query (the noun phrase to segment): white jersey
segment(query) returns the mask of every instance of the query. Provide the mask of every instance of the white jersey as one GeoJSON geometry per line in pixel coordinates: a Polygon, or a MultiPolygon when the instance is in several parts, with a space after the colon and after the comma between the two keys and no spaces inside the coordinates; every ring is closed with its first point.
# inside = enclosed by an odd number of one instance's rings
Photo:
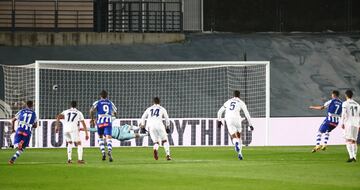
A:
{"type": "Polygon", "coordinates": [[[221,120],[223,112],[225,112],[225,120],[235,120],[239,121],[244,119],[242,117],[241,119],[240,111],[242,110],[244,113],[249,123],[249,125],[252,125],[251,120],[251,118],[246,105],[240,98],[236,97],[234,97],[225,102],[223,106],[219,109],[217,116],[218,116],[218,120],[221,120]]]}
{"type": "Polygon", "coordinates": [[[169,117],[167,112],[165,108],[164,108],[158,104],[154,104],[154,105],[146,109],[146,110],[143,114],[141,120],[141,125],[144,125],[145,123],[146,118],[147,120],[147,125],[157,125],[162,126],[163,124],[163,119],[165,119],[165,125],[168,126],[170,125],[169,117]]]}
{"type": "Polygon", "coordinates": [[[64,124],[64,132],[70,132],[74,131],[79,130],[79,125],[80,121],[84,121],[84,117],[82,113],[78,110],[75,108],[71,108],[69,109],[64,111],[60,114],[64,115],[63,126],[64,124]]]}
{"type": "Polygon", "coordinates": [[[346,126],[350,126],[359,127],[360,123],[360,107],[358,103],[352,99],[349,99],[342,103],[342,117],[341,119],[344,125],[346,126]]]}

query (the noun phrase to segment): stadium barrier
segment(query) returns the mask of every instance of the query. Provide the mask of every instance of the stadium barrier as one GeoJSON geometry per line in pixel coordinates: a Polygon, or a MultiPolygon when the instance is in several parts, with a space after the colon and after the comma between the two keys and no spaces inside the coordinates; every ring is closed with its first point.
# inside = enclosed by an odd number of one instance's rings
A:
{"type": "MultiPolygon", "coordinates": [[[[189,119],[171,119],[171,134],[169,134],[169,141],[172,146],[228,146],[232,144],[226,128],[223,125],[220,129],[216,125],[216,119],[187,118],[189,119]]],[[[324,117],[298,117],[296,118],[271,118],[268,136],[269,146],[289,146],[314,145],[316,132],[324,117]]],[[[38,129],[33,132],[32,139],[30,143],[30,147],[41,148],[48,148],[65,147],[65,143],[62,130],[57,134],[55,131],[55,120],[40,120],[38,129]]],[[[265,119],[258,118],[254,118],[253,123],[255,130],[251,132],[244,128],[243,136],[244,144],[251,146],[261,146],[265,145],[266,138],[265,119]]],[[[6,147],[11,143],[13,136],[10,132],[10,120],[0,120],[0,147],[6,147]]],[[[113,142],[113,147],[126,146],[149,146],[153,144],[148,136],[142,139],[134,139],[122,142],[118,141],[113,142]]],[[[329,145],[344,144],[343,131],[340,127],[331,132],[329,145]]],[[[85,147],[98,147],[97,141],[98,137],[93,131],[90,136],[90,140],[85,141],[83,132],[81,132],[81,137],[85,147]]],[[[138,125],[138,119],[116,119],[113,125],[117,126],[125,124],[138,125]]],[[[89,120],[86,120],[87,125],[89,125],[89,120]]]]}
{"type": "Polygon", "coordinates": [[[55,33],[43,32],[36,32],[32,33],[26,32],[19,32],[15,33],[9,32],[0,32],[0,45],[11,46],[62,46],[85,45],[99,45],[120,44],[124,45],[135,44],[153,44],[174,43],[181,42],[185,40],[185,35],[181,33],[108,33],[104,32],[100,33],[90,32],[59,32],[55,33]]]}

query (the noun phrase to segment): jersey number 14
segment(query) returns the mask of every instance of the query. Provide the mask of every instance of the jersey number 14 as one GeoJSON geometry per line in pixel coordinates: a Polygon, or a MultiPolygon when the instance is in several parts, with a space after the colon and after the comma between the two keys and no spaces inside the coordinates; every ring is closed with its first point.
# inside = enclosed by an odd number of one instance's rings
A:
{"type": "Polygon", "coordinates": [[[151,115],[152,116],[160,117],[159,116],[159,109],[150,109],[151,115]]]}

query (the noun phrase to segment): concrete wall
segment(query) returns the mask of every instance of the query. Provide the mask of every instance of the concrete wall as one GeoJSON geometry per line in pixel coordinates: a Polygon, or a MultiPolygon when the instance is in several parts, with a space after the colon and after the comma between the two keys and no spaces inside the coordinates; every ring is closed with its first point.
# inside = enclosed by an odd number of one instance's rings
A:
{"type": "MultiPolygon", "coordinates": [[[[198,60],[204,61],[225,60],[244,60],[245,53],[248,61],[271,60],[271,113],[272,117],[281,116],[323,116],[326,112],[309,110],[308,106],[312,104],[321,104],[328,99],[331,90],[339,89],[343,95],[344,89],[351,88],[355,91],[355,99],[360,101],[360,34],[286,34],[245,34],[217,33],[215,34],[188,34],[185,43],[155,44],[115,45],[34,47],[22,47],[0,46],[0,64],[27,64],[32,63],[36,60],[90,60],[125,61],[130,60],[134,61],[171,60],[187,61],[198,60]]],[[[0,67],[0,100],[3,96],[2,75],[0,67]]]]}
{"type": "Polygon", "coordinates": [[[126,44],[124,45],[133,44],[157,44],[168,43],[181,42],[185,40],[185,35],[180,33],[107,33],[85,32],[61,32],[57,33],[51,32],[14,32],[16,33],[8,32],[0,32],[0,45],[11,46],[63,46],[86,45],[93,45],[126,44]]]}

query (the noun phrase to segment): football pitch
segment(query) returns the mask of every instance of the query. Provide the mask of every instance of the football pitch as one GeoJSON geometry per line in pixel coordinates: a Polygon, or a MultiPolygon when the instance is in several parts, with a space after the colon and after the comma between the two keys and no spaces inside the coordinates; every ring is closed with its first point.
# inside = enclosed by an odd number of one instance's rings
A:
{"type": "MultiPolygon", "coordinates": [[[[94,148],[84,148],[85,165],[71,164],[66,164],[66,149],[28,149],[17,161],[15,165],[8,165],[7,162],[15,150],[0,150],[0,190],[59,189],[63,190],[96,189],[142,189],[146,190],[153,189],[161,190],[194,189],[218,190],[223,189],[244,189],[248,190],[257,189],[283,189],[320,190],[339,189],[343,190],[350,189],[360,189],[360,163],[345,163],[348,155],[344,146],[329,146],[328,150],[310,154],[311,147],[245,147],[243,151],[246,160],[238,161],[232,147],[196,147],[192,148],[182,147],[171,147],[173,161],[165,161],[163,149],[160,149],[160,157],[158,161],[152,159],[152,148],[148,147],[140,148],[114,148],[113,152],[114,162],[101,161],[99,150],[94,148]]],[[[73,148],[73,158],[77,156],[77,151],[73,148]]]]}

